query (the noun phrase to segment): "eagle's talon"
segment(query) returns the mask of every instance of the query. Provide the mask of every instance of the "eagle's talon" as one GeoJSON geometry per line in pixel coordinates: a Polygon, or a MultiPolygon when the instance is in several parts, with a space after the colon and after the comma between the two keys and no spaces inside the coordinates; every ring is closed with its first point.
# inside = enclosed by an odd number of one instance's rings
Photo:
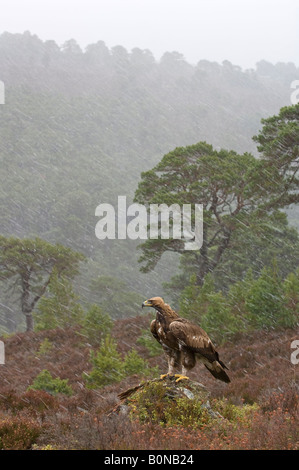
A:
{"type": "Polygon", "coordinates": [[[166,378],[166,377],[170,377],[171,375],[167,373],[168,374],[164,374],[160,375],[160,379],[162,380],[166,378]]]}
{"type": "Polygon", "coordinates": [[[175,374],[175,376],[177,379],[176,378],[176,383],[177,383],[182,380],[189,380],[189,377],[186,376],[181,374],[175,374]]]}
{"type": "Polygon", "coordinates": [[[167,376],[168,379],[170,379],[175,376],[172,374],[167,373],[169,374],[164,374],[160,375],[160,380],[164,380],[167,376]]]}

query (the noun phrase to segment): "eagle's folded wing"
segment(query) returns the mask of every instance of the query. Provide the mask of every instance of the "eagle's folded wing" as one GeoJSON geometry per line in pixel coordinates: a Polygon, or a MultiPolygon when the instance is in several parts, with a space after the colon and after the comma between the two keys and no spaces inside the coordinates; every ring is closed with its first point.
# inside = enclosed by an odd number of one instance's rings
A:
{"type": "Polygon", "coordinates": [[[205,331],[199,326],[194,324],[187,321],[175,321],[170,324],[170,330],[173,335],[177,338],[182,347],[190,350],[201,355],[207,359],[211,362],[218,360],[218,354],[215,349],[209,337],[205,331]]]}
{"type": "Polygon", "coordinates": [[[171,332],[180,343],[182,350],[191,351],[199,357],[206,367],[214,377],[229,384],[230,380],[224,369],[227,369],[226,365],[219,359],[219,355],[206,332],[201,328],[199,326],[182,319],[182,320],[172,322],[169,327],[171,332]]]}

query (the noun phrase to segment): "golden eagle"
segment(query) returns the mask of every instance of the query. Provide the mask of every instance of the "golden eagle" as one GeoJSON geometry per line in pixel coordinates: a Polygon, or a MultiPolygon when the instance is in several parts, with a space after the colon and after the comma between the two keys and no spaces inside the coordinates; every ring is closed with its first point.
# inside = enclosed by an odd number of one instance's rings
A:
{"type": "Polygon", "coordinates": [[[152,307],[157,311],[156,318],[151,323],[150,329],[153,336],[161,345],[166,354],[168,361],[168,375],[173,375],[175,369],[181,365],[182,370],[182,374],[177,374],[177,381],[186,378],[187,371],[191,369],[195,366],[197,360],[203,363],[208,370],[215,378],[227,383],[231,381],[224,369],[228,369],[224,363],[219,359],[219,355],[207,334],[201,327],[179,316],[169,305],[165,303],[161,297],[154,297],[143,302],[142,307],[152,307]]]}

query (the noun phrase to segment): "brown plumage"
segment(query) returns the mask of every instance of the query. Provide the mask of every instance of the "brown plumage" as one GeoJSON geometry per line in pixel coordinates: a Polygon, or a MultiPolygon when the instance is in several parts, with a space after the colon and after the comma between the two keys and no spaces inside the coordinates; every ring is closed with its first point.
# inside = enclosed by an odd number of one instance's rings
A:
{"type": "Polygon", "coordinates": [[[188,370],[192,369],[195,365],[197,361],[202,362],[209,371],[215,378],[228,383],[230,380],[224,369],[228,369],[223,362],[219,359],[219,355],[206,332],[199,326],[179,316],[169,305],[165,303],[161,297],[154,297],[143,302],[142,307],[152,307],[157,311],[156,319],[151,322],[150,330],[154,337],[161,345],[166,354],[168,361],[168,374],[173,375],[175,368],[182,367],[182,375],[185,376],[188,370]]]}

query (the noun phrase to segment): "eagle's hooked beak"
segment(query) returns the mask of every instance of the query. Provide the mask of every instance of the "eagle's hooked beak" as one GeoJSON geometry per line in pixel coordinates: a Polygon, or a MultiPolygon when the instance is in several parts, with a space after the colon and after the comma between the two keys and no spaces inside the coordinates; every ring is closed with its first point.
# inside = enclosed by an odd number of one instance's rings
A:
{"type": "Polygon", "coordinates": [[[151,307],[152,305],[151,301],[149,300],[145,300],[142,304],[142,308],[145,307],[151,307]]]}

